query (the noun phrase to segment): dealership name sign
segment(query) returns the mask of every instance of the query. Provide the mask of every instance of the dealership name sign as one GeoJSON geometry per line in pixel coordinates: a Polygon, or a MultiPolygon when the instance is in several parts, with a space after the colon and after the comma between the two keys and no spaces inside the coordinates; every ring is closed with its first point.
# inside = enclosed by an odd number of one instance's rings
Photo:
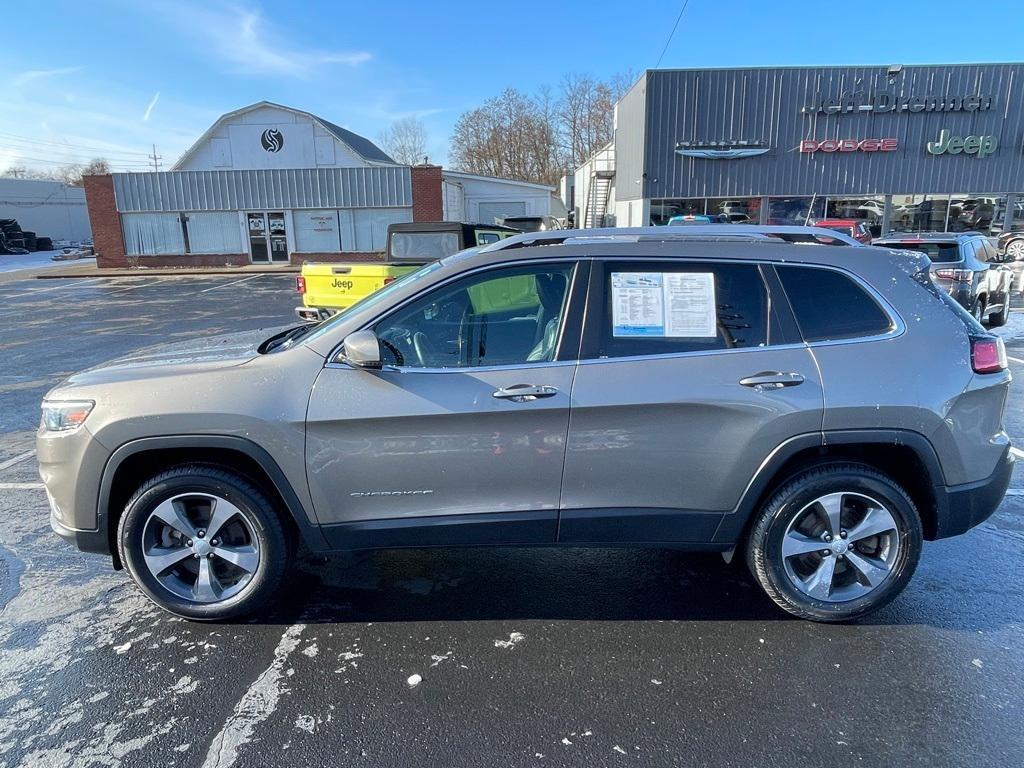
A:
{"type": "Polygon", "coordinates": [[[865,92],[845,92],[836,97],[817,97],[815,101],[801,108],[802,114],[826,114],[874,113],[883,114],[897,112],[965,112],[987,111],[993,108],[996,99],[990,95],[900,95],[893,91],[883,90],[869,94],[865,92]]]}
{"type": "Polygon", "coordinates": [[[817,152],[836,153],[865,152],[869,153],[894,151],[898,149],[898,140],[894,138],[869,138],[865,139],[826,139],[822,140],[808,139],[800,141],[799,152],[804,153],[813,153],[817,152]]]}

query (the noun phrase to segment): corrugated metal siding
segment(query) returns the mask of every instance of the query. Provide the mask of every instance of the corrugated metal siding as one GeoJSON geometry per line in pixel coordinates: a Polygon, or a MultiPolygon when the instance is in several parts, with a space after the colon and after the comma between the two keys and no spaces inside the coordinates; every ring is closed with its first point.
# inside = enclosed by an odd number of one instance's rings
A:
{"type": "Polygon", "coordinates": [[[118,210],[123,212],[227,210],[366,208],[407,207],[412,205],[411,173],[408,167],[369,167],[365,168],[274,169],[260,170],[194,171],[113,174],[113,181],[118,210]]]}
{"type": "MultiPolygon", "coordinates": [[[[1024,132],[1024,64],[908,66],[890,80],[886,67],[868,67],[653,71],[647,74],[645,197],[723,197],[765,195],[822,195],[995,193],[1024,192],[1024,152],[1020,143],[1024,132]],[[982,112],[857,113],[829,115],[801,114],[801,108],[818,98],[838,96],[846,90],[873,92],[883,89],[907,96],[991,94],[997,99],[993,109],[982,112]],[[675,153],[676,141],[762,140],[773,147],[767,155],[731,160],[684,158],[675,153]],[[996,135],[1000,145],[994,154],[983,159],[968,155],[928,155],[924,144],[936,140],[944,128],[956,135],[996,135]],[[804,139],[862,139],[866,138],[898,138],[899,150],[886,153],[799,153],[799,142],[804,139]]],[[[630,150],[617,143],[618,157],[630,150]]]]}
{"type": "Polygon", "coordinates": [[[642,178],[644,163],[644,143],[646,112],[647,77],[646,71],[638,82],[622,97],[617,106],[615,140],[615,172],[615,199],[620,201],[639,199],[643,197],[643,186],[636,182],[642,178]]]}

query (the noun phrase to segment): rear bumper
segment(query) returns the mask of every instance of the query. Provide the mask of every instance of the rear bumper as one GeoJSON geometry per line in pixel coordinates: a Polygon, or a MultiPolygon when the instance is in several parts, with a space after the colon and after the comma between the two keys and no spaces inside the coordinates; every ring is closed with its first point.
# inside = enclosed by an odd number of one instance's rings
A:
{"type": "Polygon", "coordinates": [[[935,490],[937,512],[936,519],[936,529],[932,538],[939,539],[958,535],[983,522],[991,516],[1000,505],[1009,485],[1014,465],[1014,458],[1007,446],[993,473],[987,478],[980,481],[954,486],[937,486],[935,490]]]}
{"type": "Polygon", "coordinates": [[[299,306],[294,310],[298,318],[306,322],[316,323],[327,319],[333,315],[337,310],[333,311],[321,308],[303,306],[299,306]]]}

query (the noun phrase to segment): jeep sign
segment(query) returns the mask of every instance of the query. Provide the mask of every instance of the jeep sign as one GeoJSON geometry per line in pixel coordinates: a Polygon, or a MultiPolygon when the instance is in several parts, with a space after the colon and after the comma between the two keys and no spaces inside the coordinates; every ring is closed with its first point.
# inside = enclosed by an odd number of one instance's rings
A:
{"type": "Polygon", "coordinates": [[[805,139],[800,142],[799,151],[803,153],[812,153],[820,151],[828,153],[841,152],[845,153],[852,152],[886,152],[895,151],[898,147],[898,140],[894,138],[879,139],[869,138],[867,139],[827,139],[823,140],[805,139]]]}
{"type": "Polygon", "coordinates": [[[936,155],[948,154],[953,155],[962,153],[976,155],[979,159],[993,154],[998,145],[997,137],[993,135],[970,135],[965,137],[951,136],[949,130],[942,129],[937,140],[926,144],[926,149],[929,154],[936,155]]]}

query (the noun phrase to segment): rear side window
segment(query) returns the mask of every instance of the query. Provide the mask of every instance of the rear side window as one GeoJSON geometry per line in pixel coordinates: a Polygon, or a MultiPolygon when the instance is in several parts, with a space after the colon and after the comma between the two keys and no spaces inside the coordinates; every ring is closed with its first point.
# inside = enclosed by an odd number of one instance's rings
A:
{"type": "Polygon", "coordinates": [[[892,241],[876,242],[872,245],[904,250],[911,250],[925,254],[933,262],[940,262],[945,263],[961,261],[963,257],[960,251],[960,245],[956,242],[926,242],[909,240],[907,241],[892,241]]]}
{"type": "Polygon", "coordinates": [[[874,336],[888,332],[892,327],[892,321],[875,300],[854,281],[842,273],[828,269],[804,267],[782,266],[776,269],[788,297],[803,337],[808,342],[836,340],[874,336]]]}
{"type": "Polygon", "coordinates": [[[764,283],[757,265],[735,264],[625,261],[606,263],[604,274],[604,304],[598,355],[602,357],[621,357],[706,351],[737,348],[751,348],[766,345],[768,329],[768,303],[764,283]]]}

